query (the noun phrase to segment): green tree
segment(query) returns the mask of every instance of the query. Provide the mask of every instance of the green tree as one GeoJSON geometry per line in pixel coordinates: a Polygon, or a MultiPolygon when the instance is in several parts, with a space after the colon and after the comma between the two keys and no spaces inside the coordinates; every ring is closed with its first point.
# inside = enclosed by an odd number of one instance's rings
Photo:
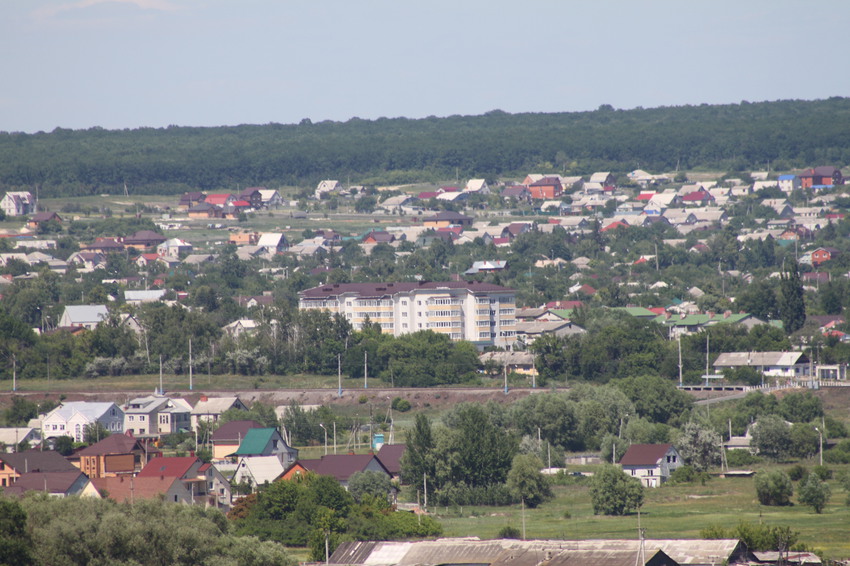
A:
{"type": "Polygon", "coordinates": [[[772,471],[760,472],[756,475],[754,482],[758,501],[763,505],[772,506],[782,506],[790,504],[793,493],[793,486],[789,477],[785,472],[778,470],[770,470],[772,471]]]}
{"type": "Polygon", "coordinates": [[[634,404],[637,414],[658,423],[665,423],[685,415],[692,405],[692,399],[685,393],[677,389],[675,385],[671,380],[656,376],[646,376],[632,377],[619,380],[615,383],[634,404]]]}
{"type": "Polygon", "coordinates": [[[776,460],[780,460],[786,456],[791,443],[790,427],[779,417],[775,415],[765,415],[760,417],[753,425],[752,432],[752,444],[757,450],[760,455],[776,460]]]}
{"type": "Polygon", "coordinates": [[[789,451],[792,456],[803,459],[811,456],[817,453],[819,446],[819,435],[812,425],[804,423],[796,423],[791,426],[790,433],[790,443],[789,451]]]}
{"type": "Polygon", "coordinates": [[[625,474],[619,467],[611,465],[605,465],[593,477],[590,490],[593,509],[595,514],[616,515],[624,515],[637,509],[642,505],[644,496],[643,487],[639,480],[625,474]]]}
{"type": "Polygon", "coordinates": [[[698,471],[705,471],[721,463],[721,440],[720,435],[710,428],[691,421],[683,427],[676,445],[681,456],[686,463],[698,471]]]}
{"type": "Polygon", "coordinates": [[[785,332],[789,334],[795,332],[801,328],[805,322],[806,312],[802,284],[800,279],[798,265],[792,262],[781,275],[778,296],[778,308],[785,332]]]}
{"type": "Polygon", "coordinates": [[[828,502],[831,496],[831,491],[829,485],[818,477],[817,474],[813,473],[808,475],[807,479],[799,486],[798,498],[801,504],[812,506],[816,513],[820,514],[828,502]]]}
{"type": "Polygon", "coordinates": [[[408,433],[406,448],[401,460],[401,477],[404,484],[415,486],[417,490],[422,490],[424,485],[424,478],[428,477],[434,480],[435,472],[434,453],[435,444],[431,422],[424,413],[417,413],[414,420],[414,426],[408,433]]]}
{"type": "Polygon", "coordinates": [[[381,504],[388,505],[388,497],[392,489],[392,485],[389,477],[384,473],[369,471],[363,472],[356,472],[349,478],[348,491],[357,503],[361,503],[365,501],[373,501],[381,504]]]}
{"type": "Polygon", "coordinates": [[[552,489],[548,480],[540,471],[543,467],[542,461],[536,456],[532,454],[519,454],[514,457],[507,479],[507,486],[515,497],[524,501],[526,505],[533,508],[552,497],[552,489]]]}
{"type": "Polygon", "coordinates": [[[27,566],[34,563],[32,556],[32,542],[30,534],[27,528],[27,516],[18,501],[2,498],[0,502],[0,566],[27,566]]]}

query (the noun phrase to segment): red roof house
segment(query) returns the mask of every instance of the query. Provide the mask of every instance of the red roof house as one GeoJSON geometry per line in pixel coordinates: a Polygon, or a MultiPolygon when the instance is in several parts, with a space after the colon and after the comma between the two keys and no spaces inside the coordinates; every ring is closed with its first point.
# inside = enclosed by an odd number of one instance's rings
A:
{"type": "Polygon", "coordinates": [[[620,460],[620,464],[624,472],[639,479],[645,487],[658,487],[669,478],[672,472],[683,464],[681,457],[678,452],[672,444],[632,444],[620,460]]]}

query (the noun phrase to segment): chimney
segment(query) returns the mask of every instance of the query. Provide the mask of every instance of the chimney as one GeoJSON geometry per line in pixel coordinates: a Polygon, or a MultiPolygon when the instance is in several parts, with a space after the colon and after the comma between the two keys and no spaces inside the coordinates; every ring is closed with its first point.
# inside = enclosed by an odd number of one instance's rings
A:
{"type": "Polygon", "coordinates": [[[713,319],[714,318],[716,313],[713,311],[709,311],[707,312],[709,319],[713,319]]]}
{"type": "Polygon", "coordinates": [[[666,311],[665,310],[664,317],[665,315],[665,320],[669,320],[671,317],[671,313],[666,311]]]}
{"type": "Polygon", "coordinates": [[[732,314],[731,310],[726,310],[724,313],[724,318],[729,318],[731,315],[732,314]]]}
{"type": "Polygon", "coordinates": [[[200,397],[200,401],[205,402],[209,401],[208,400],[208,397],[205,395],[201,395],[200,397]]]}

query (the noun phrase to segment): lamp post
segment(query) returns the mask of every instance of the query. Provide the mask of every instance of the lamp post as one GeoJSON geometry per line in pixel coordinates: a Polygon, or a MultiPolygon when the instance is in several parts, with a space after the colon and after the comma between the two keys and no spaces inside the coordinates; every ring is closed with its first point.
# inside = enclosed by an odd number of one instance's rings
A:
{"type": "Polygon", "coordinates": [[[326,427],[321,423],[318,425],[323,429],[324,433],[324,454],[327,455],[328,453],[328,433],[326,427]]]}
{"type": "Polygon", "coordinates": [[[818,432],[819,436],[819,465],[823,467],[823,434],[822,430],[818,427],[815,427],[815,430],[818,432]]]}

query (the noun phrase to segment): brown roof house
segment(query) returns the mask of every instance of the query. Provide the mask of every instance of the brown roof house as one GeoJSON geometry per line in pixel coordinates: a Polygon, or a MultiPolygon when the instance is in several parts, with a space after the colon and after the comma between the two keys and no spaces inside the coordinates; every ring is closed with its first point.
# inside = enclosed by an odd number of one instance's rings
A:
{"type": "Polygon", "coordinates": [[[374,454],[340,454],[338,455],[326,455],[318,459],[299,460],[294,463],[284,472],[282,479],[287,480],[309,472],[319,475],[333,476],[341,485],[347,489],[349,479],[354,473],[370,471],[387,474],[391,478],[391,474],[374,454]]]}
{"type": "Polygon", "coordinates": [[[103,498],[108,498],[118,502],[132,503],[138,500],[142,500],[162,498],[166,501],[177,503],[192,503],[192,494],[189,488],[179,478],[169,476],[141,477],[123,476],[96,478],[91,481],[103,498]]]}
{"type": "Polygon", "coordinates": [[[29,450],[24,452],[10,453],[0,453],[0,486],[5,487],[11,486],[23,475],[36,472],[46,473],[61,472],[76,472],[80,471],[56,451],[50,451],[29,450]]]}
{"type": "Polygon", "coordinates": [[[675,469],[683,465],[682,459],[678,452],[672,444],[632,444],[621,459],[620,464],[624,472],[639,479],[645,487],[658,487],[667,480],[675,469]]]}
{"type": "Polygon", "coordinates": [[[76,454],[79,459],[79,469],[90,478],[95,478],[115,476],[122,474],[134,474],[140,470],[154,454],[159,454],[159,451],[153,448],[149,450],[138,440],[131,435],[121,434],[114,434],[84,449],[76,454]]]}
{"type": "Polygon", "coordinates": [[[250,429],[263,428],[261,424],[252,420],[238,420],[236,421],[231,421],[222,425],[211,435],[210,440],[213,446],[213,461],[226,460],[228,456],[236,452],[250,429]]]}
{"type": "Polygon", "coordinates": [[[99,498],[99,494],[85,474],[75,469],[74,471],[56,472],[32,472],[23,474],[12,486],[4,488],[3,493],[9,495],[21,496],[30,491],[43,492],[55,497],[80,496],[89,496],[99,498]]]}
{"type": "Polygon", "coordinates": [[[377,453],[377,457],[386,469],[391,475],[393,479],[399,479],[401,470],[401,459],[406,450],[406,444],[383,444],[377,453]]]}

